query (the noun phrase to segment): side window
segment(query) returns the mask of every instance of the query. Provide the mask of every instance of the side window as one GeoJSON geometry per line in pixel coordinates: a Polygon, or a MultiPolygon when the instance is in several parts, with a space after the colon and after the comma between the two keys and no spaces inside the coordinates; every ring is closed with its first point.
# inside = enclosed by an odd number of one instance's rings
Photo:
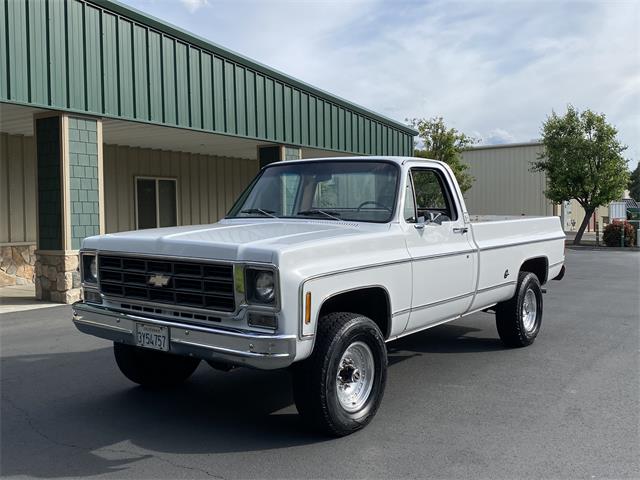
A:
{"type": "Polygon", "coordinates": [[[416,216],[416,207],[413,188],[410,175],[408,175],[405,190],[404,216],[406,222],[410,223],[414,223],[417,221],[416,216]]]}
{"type": "Polygon", "coordinates": [[[413,185],[415,190],[416,208],[418,217],[424,217],[428,219],[435,216],[438,220],[437,222],[456,220],[457,216],[448,187],[440,173],[434,170],[422,169],[417,170],[412,170],[413,185]]]}

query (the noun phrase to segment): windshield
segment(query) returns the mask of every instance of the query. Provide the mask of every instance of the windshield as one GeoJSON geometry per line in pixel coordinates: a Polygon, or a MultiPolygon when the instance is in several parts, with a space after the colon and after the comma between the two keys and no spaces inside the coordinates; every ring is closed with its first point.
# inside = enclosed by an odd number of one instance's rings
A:
{"type": "Polygon", "coordinates": [[[322,218],[328,220],[360,221],[369,222],[389,222],[394,210],[397,191],[398,167],[388,162],[356,160],[358,161],[326,161],[291,163],[283,162],[266,168],[257,179],[243,194],[231,210],[227,218],[265,217],[292,218],[322,218]]]}

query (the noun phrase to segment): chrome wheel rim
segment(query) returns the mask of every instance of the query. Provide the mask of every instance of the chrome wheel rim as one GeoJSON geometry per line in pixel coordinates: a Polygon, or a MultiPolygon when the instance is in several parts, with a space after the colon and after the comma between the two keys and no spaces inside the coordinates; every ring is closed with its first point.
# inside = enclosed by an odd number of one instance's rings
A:
{"type": "Polygon", "coordinates": [[[535,328],[536,324],[537,312],[537,302],[535,294],[532,289],[528,289],[525,294],[522,306],[522,320],[524,329],[528,332],[532,332],[535,328]]]}
{"type": "Polygon", "coordinates": [[[349,412],[355,412],[361,409],[368,399],[372,389],[375,371],[374,359],[373,354],[368,345],[360,341],[351,344],[343,354],[340,360],[336,378],[336,388],[338,400],[343,409],[349,412]]]}

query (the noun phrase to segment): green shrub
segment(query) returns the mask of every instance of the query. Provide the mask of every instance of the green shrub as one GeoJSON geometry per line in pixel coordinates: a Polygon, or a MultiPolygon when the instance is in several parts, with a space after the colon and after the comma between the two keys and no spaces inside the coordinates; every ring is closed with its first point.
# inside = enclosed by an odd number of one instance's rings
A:
{"type": "Polygon", "coordinates": [[[624,230],[624,247],[632,246],[636,245],[636,231],[632,224],[625,222],[613,222],[605,227],[603,234],[603,240],[606,245],[610,247],[617,247],[621,246],[621,235],[624,230]]]}

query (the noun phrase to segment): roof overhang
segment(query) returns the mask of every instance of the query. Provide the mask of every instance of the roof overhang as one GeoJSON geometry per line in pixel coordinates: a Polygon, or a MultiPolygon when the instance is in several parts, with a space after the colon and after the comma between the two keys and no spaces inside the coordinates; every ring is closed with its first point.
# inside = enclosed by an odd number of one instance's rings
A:
{"type": "Polygon", "coordinates": [[[409,155],[413,149],[413,138],[417,133],[408,126],[345,100],[120,3],[107,0],[70,0],[66,2],[0,2],[0,23],[8,25],[0,49],[0,83],[0,102],[193,131],[231,136],[266,143],[288,144],[306,148],[360,155],[409,155]],[[29,32],[42,31],[45,26],[47,34],[34,37],[29,32]]]}
{"type": "MultiPolygon", "coordinates": [[[[103,142],[108,144],[178,152],[186,152],[197,154],[236,158],[257,159],[258,147],[277,144],[261,142],[256,140],[207,132],[189,130],[114,119],[104,118],[102,122],[103,126],[103,142]]],[[[42,114],[50,110],[10,104],[0,102],[0,132],[15,135],[33,136],[33,119],[35,114],[42,114]]],[[[338,152],[302,147],[302,154],[303,158],[316,157],[329,157],[344,155],[345,152],[338,152]]]]}

